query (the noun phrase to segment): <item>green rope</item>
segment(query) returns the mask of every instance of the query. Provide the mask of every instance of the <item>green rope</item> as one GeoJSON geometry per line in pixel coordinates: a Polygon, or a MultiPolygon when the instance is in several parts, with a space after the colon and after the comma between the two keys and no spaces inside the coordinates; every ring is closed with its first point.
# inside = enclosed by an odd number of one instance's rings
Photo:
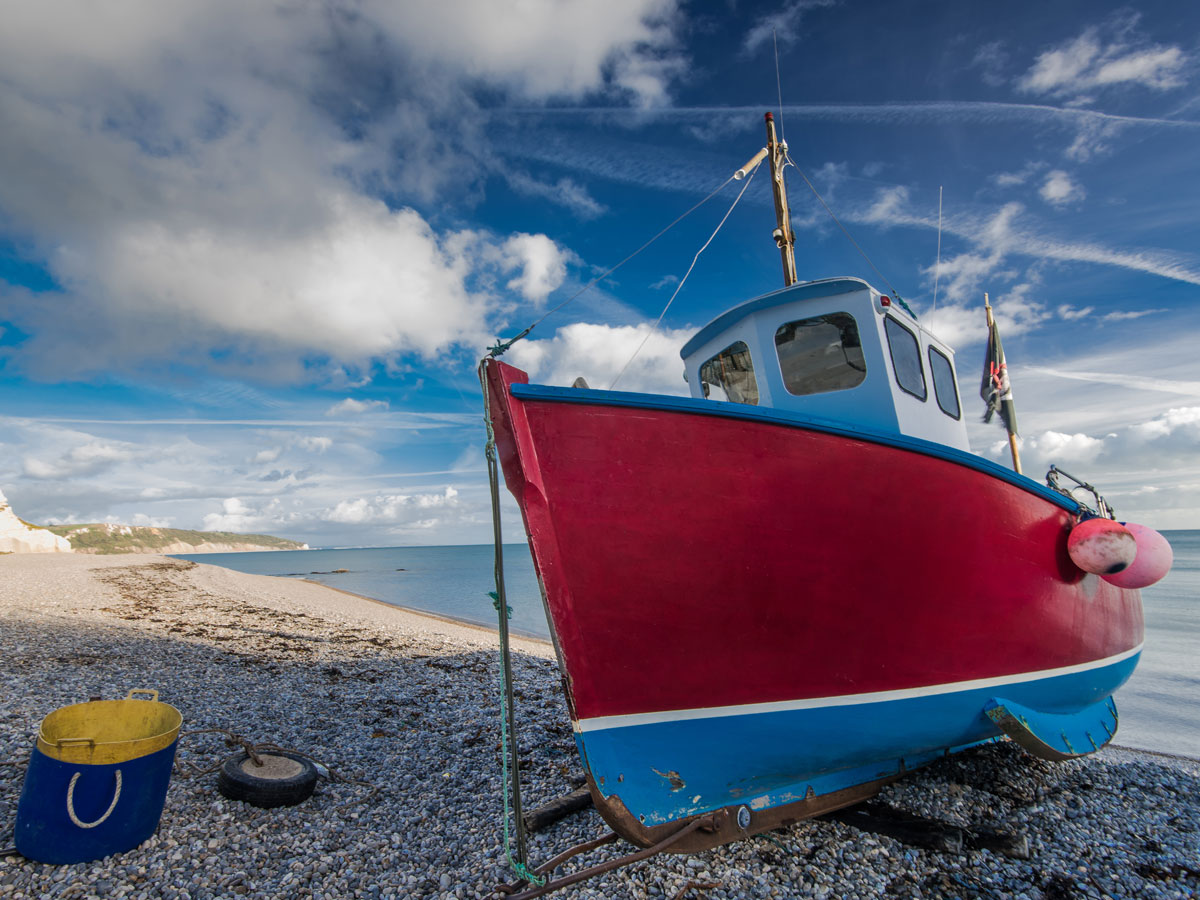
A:
{"type": "MultiPolygon", "coordinates": [[[[517,859],[513,853],[510,832],[510,821],[511,813],[509,788],[509,756],[510,742],[507,724],[508,720],[507,687],[504,670],[501,666],[500,675],[500,688],[503,792],[504,797],[503,830],[505,852],[511,867],[519,878],[539,887],[544,885],[547,880],[545,876],[539,876],[528,867],[524,860],[517,859]]],[[[499,600],[495,599],[495,606],[499,612],[499,600]]],[[[488,592],[491,597],[496,598],[496,592],[488,592]]],[[[508,607],[508,616],[511,617],[511,607],[508,607]]]]}
{"type": "Polygon", "coordinates": [[[919,317],[916,314],[893,288],[893,293],[896,300],[915,320],[919,317]]]}
{"type": "MultiPolygon", "coordinates": [[[[497,358],[509,349],[514,344],[528,335],[533,329],[535,325],[531,325],[514,337],[506,341],[500,341],[495,345],[488,348],[488,357],[493,358],[497,358]]],[[[489,445],[495,447],[491,440],[490,419],[489,421],[489,445]]]]}
{"type": "MultiPolygon", "coordinates": [[[[491,591],[486,594],[493,599],[493,606],[496,611],[499,612],[501,608],[501,604],[498,593],[495,591],[491,591]]],[[[512,619],[512,606],[505,604],[505,609],[506,619],[512,619]]]]}

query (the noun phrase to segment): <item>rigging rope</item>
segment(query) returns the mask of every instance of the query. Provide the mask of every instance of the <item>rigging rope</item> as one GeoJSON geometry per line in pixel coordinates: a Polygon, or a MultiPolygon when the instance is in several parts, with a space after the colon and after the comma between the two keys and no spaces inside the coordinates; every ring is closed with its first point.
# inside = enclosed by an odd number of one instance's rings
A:
{"type": "Polygon", "coordinates": [[[938,224],[937,253],[935,267],[935,286],[933,300],[932,310],[930,315],[932,328],[932,318],[936,313],[938,293],[938,284],[940,276],[940,251],[942,231],[942,201],[943,187],[939,185],[939,213],[938,224]]]}
{"type": "Polygon", "coordinates": [[[711,235],[697,252],[686,272],[650,330],[609,386],[610,390],[614,389],[617,383],[649,340],[656,332],[672,303],[682,289],[697,262],[699,257],[715,238],[744,194],[758,169],[761,164],[761,159],[751,171],[741,190],[711,235]]]}
{"type": "Polygon", "coordinates": [[[705,204],[724,189],[735,178],[732,174],[719,186],[692,207],[679,216],[642,245],[615,265],[589,282],[574,294],[551,309],[514,337],[506,341],[501,341],[489,348],[488,356],[494,358],[501,355],[517,342],[525,337],[548,317],[572,302],[588,290],[612,274],[625,264],[640,254],[680,222],[705,204]]]}
{"type": "Polygon", "coordinates": [[[915,313],[902,298],[899,293],[874,263],[833,212],[829,206],[803,171],[799,168],[785,151],[785,163],[795,168],[829,215],[871,267],[887,285],[892,294],[900,305],[914,318],[918,318],[915,313]]]}

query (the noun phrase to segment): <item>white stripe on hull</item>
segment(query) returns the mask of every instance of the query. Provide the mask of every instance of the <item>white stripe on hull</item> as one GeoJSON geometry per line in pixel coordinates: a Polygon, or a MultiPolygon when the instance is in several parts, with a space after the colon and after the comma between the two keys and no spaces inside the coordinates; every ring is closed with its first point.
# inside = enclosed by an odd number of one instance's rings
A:
{"type": "Polygon", "coordinates": [[[579,733],[625,727],[691,720],[887,702],[995,687],[1080,673],[1120,663],[1142,652],[1143,643],[1129,650],[1103,659],[1059,668],[981,679],[878,692],[719,707],[708,707],[595,717],[574,722],[574,730],[579,733]]]}

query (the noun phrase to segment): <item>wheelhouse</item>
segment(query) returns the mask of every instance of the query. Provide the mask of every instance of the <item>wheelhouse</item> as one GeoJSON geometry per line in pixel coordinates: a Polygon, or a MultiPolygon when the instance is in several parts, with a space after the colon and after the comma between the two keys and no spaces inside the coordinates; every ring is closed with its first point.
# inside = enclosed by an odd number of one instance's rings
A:
{"type": "Polygon", "coordinates": [[[680,351],[693,397],[793,411],[854,427],[918,437],[963,450],[969,449],[954,365],[954,352],[891,299],[857,278],[840,278],[798,284],[742,304],[709,323],[680,351]]]}

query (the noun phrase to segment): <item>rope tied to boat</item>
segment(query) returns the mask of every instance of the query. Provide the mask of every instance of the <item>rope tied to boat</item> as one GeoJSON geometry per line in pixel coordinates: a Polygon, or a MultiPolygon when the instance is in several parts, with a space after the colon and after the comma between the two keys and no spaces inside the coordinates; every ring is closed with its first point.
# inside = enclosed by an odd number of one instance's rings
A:
{"type": "Polygon", "coordinates": [[[916,320],[918,316],[905,301],[884,274],[874,263],[840,220],[804,172],[791,158],[785,147],[785,165],[795,168],[826,212],[868,264],[887,285],[895,299],[905,311],[916,320]]]}
{"type": "Polygon", "coordinates": [[[650,330],[646,335],[609,386],[609,390],[613,390],[644,346],[657,331],[667,312],[687,281],[696,265],[700,256],[714,240],[740,201],[750,184],[762,161],[754,165],[754,167],[733,202],[712,233],[696,253],[691,263],[650,330]]]}
{"type": "Polygon", "coordinates": [[[523,339],[547,318],[557,312],[596,285],[607,278],[631,260],[643,252],[665,234],[723,190],[729,183],[735,180],[735,176],[731,175],[725,181],[692,207],[680,215],[656,234],[619,262],[587,283],[575,293],[546,312],[542,316],[511,339],[498,341],[495,345],[488,348],[487,358],[497,358],[519,341],[523,339]]]}
{"type": "MultiPolygon", "coordinates": [[[[501,662],[499,675],[500,699],[502,785],[504,798],[502,821],[505,854],[512,869],[521,880],[539,887],[546,883],[547,877],[539,875],[529,867],[520,791],[519,761],[515,737],[511,660],[508,621],[512,614],[511,606],[507,604],[504,579],[498,468],[494,426],[490,411],[490,398],[486,376],[489,358],[484,358],[478,369],[483,396],[484,420],[486,431],[485,457],[487,461],[493,521],[493,532],[495,553],[494,574],[496,590],[488,593],[497,612],[501,662]],[[514,856],[510,830],[510,815],[515,822],[516,852],[514,856]],[[511,782],[511,806],[509,786],[511,782]]],[[[531,330],[532,326],[512,341],[509,345],[531,330]]]]}

